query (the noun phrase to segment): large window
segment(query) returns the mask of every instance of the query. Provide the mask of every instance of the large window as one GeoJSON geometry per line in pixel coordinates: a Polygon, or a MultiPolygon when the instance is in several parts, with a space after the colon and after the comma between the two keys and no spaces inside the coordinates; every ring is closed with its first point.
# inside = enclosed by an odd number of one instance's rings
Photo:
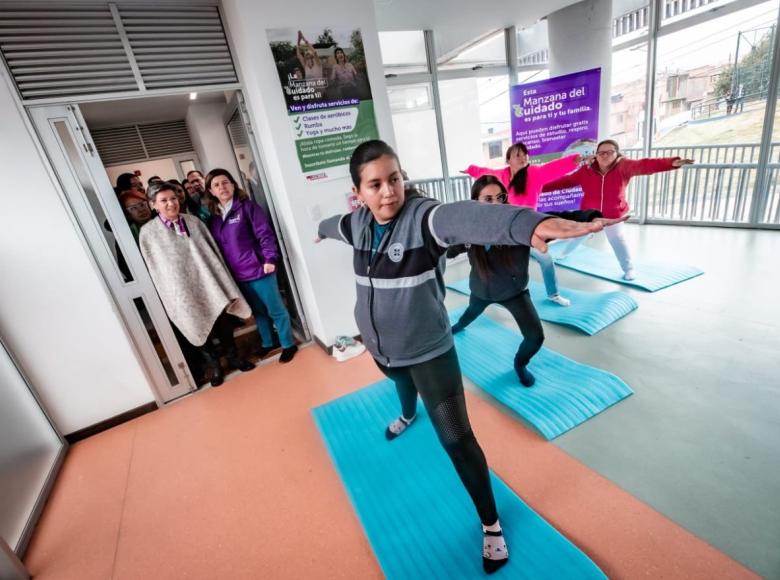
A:
{"type": "Polygon", "coordinates": [[[736,0],[664,0],[661,18],[663,24],[674,22],[686,19],[721,6],[734,2],[736,0]]]}
{"type": "Polygon", "coordinates": [[[411,73],[428,72],[424,35],[422,31],[393,31],[389,32],[379,32],[379,39],[385,75],[397,75],[411,73]]]}
{"type": "Polygon", "coordinates": [[[517,40],[518,66],[523,67],[531,66],[546,67],[548,63],[548,50],[549,46],[548,35],[548,24],[546,19],[531,26],[518,31],[517,40]]]}
{"type": "Polygon", "coordinates": [[[444,81],[440,82],[441,99],[447,157],[450,173],[454,176],[472,164],[483,166],[500,167],[504,165],[503,152],[499,157],[491,156],[491,146],[494,153],[499,148],[504,152],[509,145],[511,138],[509,97],[509,82],[506,74],[494,77],[470,78],[444,81]]]}
{"type": "MultiPolygon", "coordinates": [[[[767,224],[780,225],[780,98],[779,97],[775,107],[773,130],[771,141],[765,186],[760,194],[762,197],[762,210],[759,215],[759,222],[767,224]]],[[[780,85],[778,88],[778,98],[780,95],[780,85]]]]}
{"type": "Polygon", "coordinates": [[[698,163],[682,171],[658,175],[651,182],[650,217],[679,220],[745,222],[750,216],[752,196],[756,181],[771,62],[771,46],[778,10],[778,0],[773,0],[661,36],[658,41],[653,122],[653,151],[654,155],[690,157],[698,163]]]}
{"type": "MultiPolygon", "coordinates": [[[[695,165],[634,180],[628,194],[640,220],[780,224],[780,112],[775,123],[765,175],[762,156],[767,98],[773,73],[772,50],[780,0],[662,0],[656,26],[651,27],[651,6],[648,0],[612,0],[612,61],[609,94],[609,134],[629,157],[640,158],[649,142],[651,156],[692,158],[695,165]],[[649,59],[650,47],[655,47],[655,59],[649,59]],[[648,91],[653,93],[653,102],[647,102],[648,91]]],[[[461,199],[469,180],[459,173],[471,164],[500,168],[504,163],[504,152],[511,143],[509,88],[505,32],[497,31],[474,39],[424,66],[425,36],[421,33],[380,33],[386,72],[400,72],[388,88],[398,145],[412,179],[436,181],[437,195],[448,185],[448,199],[461,199]],[[439,162],[446,149],[446,165],[439,162]],[[437,100],[442,110],[434,110],[437,100]],[[404,41],[402,49],[394,43],[404,41]]],[[[549,78],[549,48],[548,21],[544,19],[517,31],[517,85],[549,78]]]]}
{"type": "Polygon", "coordinates": [[[455,53],[440,56],[438,60],[438,67],[440,71],[464,69],[472,69],[506,64],[506,51],[504,30],[500,30],[492,33],[455,53]]]}
{"type": "Polygon", "coordinates": [[[420,84],[391,86],[387,88],[391,107],[392,118],[398,153],[402,160],[404,169],[411,180],[443,178],[435,112],[433,107],[432,88],[429,82],[420,84]]]}
{"type": "Polygon", "coordinates": [[[615,139],[623,149],[636,148],[641,148],[644,135],[644,129],[646,110],[647,42],[613,52],[610,100],[610,138],[615,139]]]}

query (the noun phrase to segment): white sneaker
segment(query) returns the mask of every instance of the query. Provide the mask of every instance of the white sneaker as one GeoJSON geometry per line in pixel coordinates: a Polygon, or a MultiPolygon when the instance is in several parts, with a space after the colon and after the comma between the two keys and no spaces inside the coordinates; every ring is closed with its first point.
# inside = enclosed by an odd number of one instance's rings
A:
{"type": "Polygon", "coordinates": [[[361,343],[356,341],[350,337],[338,337],[334,345],[333,344],[332,356],[340,363],[360,355],[366,350],[365,346],[361,343]]]}
{"type": "Polygon", "coordinates": [[[635,280],[636,277],[633,269],[630,269],[624,273],[623,279],[627,281],[630,281],[635,280]]]}
{"type": "Polygon", "coordinates": [[[548,301],[549,300],[561,306],[566,307],[570,306],[571,302],[570,300],[558,294],[548,297],[548,301]]]}

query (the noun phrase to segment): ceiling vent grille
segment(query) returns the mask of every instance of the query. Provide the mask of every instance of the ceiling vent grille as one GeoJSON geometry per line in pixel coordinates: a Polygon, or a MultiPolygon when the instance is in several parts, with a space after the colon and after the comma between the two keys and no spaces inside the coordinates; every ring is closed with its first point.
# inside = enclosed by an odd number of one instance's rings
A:
{"type": "Polygon", "coordinates": [[[119,6],[119,14],[146,89],[201,86],[238,82],[218,9],[214,7],[202,7],[188,6],[185,11],[181,8],[119,6]]]}
{"type": "Polygon", "coordinates": [[[143,160],[170,157],[180,154],[195,151],[184,120],[177,121],[165,122],[97,129],[91,130],[91,135],[100,155],[102,162],[107,166],[122,164],[143,160]]]}
{"type": "Polygon", "coordinates": [[[88,7],[46,8],[6,5],[0,6],[0,49],[22,99],[26,101],[45,99],[64,101],[86,95],[124,93],[141,93],[148,90],[178,88],[197,88],[237,83],[237,76],[218,9],[214,6],[117,5],[106,3],[88,7]]]}
{"type": "Polygon", "coordinates": [[[108,5],[87,9],[30,9],[16,10],[0,7],[0,48],[23,100],[136,90],[137,83],[108,5]]]}

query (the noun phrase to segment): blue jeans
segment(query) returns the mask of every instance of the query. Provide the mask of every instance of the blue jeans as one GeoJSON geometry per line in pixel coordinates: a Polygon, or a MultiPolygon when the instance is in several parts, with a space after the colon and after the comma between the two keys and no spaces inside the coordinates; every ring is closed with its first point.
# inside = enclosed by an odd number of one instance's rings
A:
{"type": "Polygon", "coordinates": [[[549,251],[547,253],[543,253],[534,248],[530,248],[530,254],[533,259],[539,263],[545,287],[548,297],[556,296],[559,293],[557,283],[557,279],[555,267],[553,259],[549,251]]]}
{"type": "Polygon", "coordinates": [[[251,308],[257,324],[257,328],[261,339],[262,347],[271,347],[273,343],[271,320],[276,327],[282,348],[288,348],[294,345],[289,315],[284,305],[278,287],[276,274],[272,273],[261,278],[246,282],[239,282],[240,288],[251,308]]]}

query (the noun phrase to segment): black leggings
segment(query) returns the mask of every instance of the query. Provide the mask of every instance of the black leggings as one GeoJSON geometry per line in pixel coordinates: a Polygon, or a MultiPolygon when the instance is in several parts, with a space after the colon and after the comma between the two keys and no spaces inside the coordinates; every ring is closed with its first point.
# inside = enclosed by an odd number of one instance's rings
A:
{"type": "MultiPolygon", "coordinates": [[[[507,300],[495,302],[503,306],[512,314],[522,333],[523,339],[515,356],[515,366],[525,367],[531,359],[540,349],[544,341],[543,329],[536,310],[532,303],[527,288],[519,295],[507,300]]],[[[468,307],[456,324],[464,328],[475,320],[494,301],[484,300],[471,294],[468,307]]]]}
{"type": "Polygon", "coordinates": [[[493,525],[498,518],[485,456],[472,431],[466,409],[461,372],[454,347],[445,353],[429,361],[405,367],[389,368],[377,363],[381,371],[395,382],[404,417],[411,418],[416,414],[417,393],[421,397],[440,441],[448,455],[471,498],[484,525],[493,525]]]}

